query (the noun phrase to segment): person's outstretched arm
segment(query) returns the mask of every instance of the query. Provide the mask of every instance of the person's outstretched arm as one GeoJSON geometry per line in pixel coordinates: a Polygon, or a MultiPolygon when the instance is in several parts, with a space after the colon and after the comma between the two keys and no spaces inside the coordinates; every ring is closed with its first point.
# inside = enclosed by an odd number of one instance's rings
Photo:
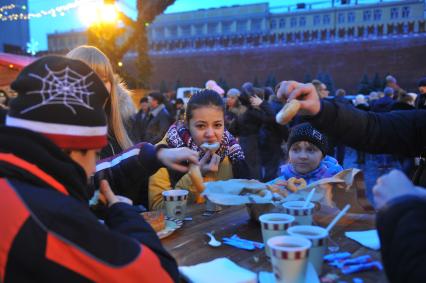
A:
{"type": "Polygon", "coordinates": [[[415,156],[419,154],[423,151],[426,139],[426,111],[415,110],[411,111],[395,111],[387,113],[380,113],[367,112],[356,109],[352,106],[325,100],[320,100],[313,85],[311,84],[303,84],[292,81],[282,82],[278,94],[280,97],[285,96],[288,100],[297,99],[301,102],[300,114],[305,115],[307,120],[317,129],[334,138],[340,142],[360,150],[376,153],[389,153],[415,156]]]}

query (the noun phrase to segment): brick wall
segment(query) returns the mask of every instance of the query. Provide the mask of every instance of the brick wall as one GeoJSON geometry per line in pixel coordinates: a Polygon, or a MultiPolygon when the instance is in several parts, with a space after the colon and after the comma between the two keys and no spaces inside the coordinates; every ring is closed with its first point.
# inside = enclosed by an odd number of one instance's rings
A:
{"type": "Polygon", "coordinates": [[[421,77],[426,75],[426,37],[422,35],[417,37],[399,37],[365,41],[338,42],[317,44],[309,43],[271,47],[247,48],[245,49],[187,53],[173,53],[166,55],[155,55],[151,57],[154,66],[153,75],[151,79],[151,87],[158,89],[162,80],[166,82],[169,89],[173,88],[177,80],[180,80],[182,86],[201,86],[209,79],[225,79],[229,87],[239,86],[246,81],[252,81],[257,77],[259,83],[264,83],[269,74],[273,74],[277,81],[294,79],[302,81],[309,76],[314,79],[318,74],[328,74],[331,78],[335,88],[343,88],[352,93],[356,92],[363,75],[367,74],[371,81],[376,72],[382,77],[389,73],[396,77],[400,86],[408,90],[415,90],[417,80],[421,77]]]}

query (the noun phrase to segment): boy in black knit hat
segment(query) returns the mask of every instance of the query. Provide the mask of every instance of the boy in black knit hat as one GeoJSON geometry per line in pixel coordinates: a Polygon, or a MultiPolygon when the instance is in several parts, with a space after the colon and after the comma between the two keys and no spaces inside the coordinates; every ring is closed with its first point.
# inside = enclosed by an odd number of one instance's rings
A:
{"type": "MultiPolygon", "coordinates": [[[[6,119],[6,127],[0,128],[0,235],[0,282],[85,282],[89,281],[102,282],[170,282],[179,280],[176,262],[163,248],[156,234],[132,206],[119,200],[114,194],[106,181],[102,180],[100,190],[108,205],[105,225],[101,224],[88,208],[88,201],[92,195],[87,184],[88,178],[94,173],[97,154],[107,143],[107,123],[103,108],[109,95],[103,83],[87,65],[79,61],[56,56],[47,56],[36,61],[24,69],[12,85],[18,96],[12,103],[6,119]]],[[[143,152],[145,158],[141,159],[142,166],[149,172],[155,171],[163,164],[178,164],[182,159],[197,162],[197,155],[188,150],[177,152],[166,149],[156,149],[147,143],[143,152]]]]}
{"type": "Polygon", "coordinates": [[[343,170],[343,169],[333,157],[326,155],[327,149],[327,137],[316,129],[312,127],[309,123],[303,123],[292,128],[287,142],[288,154],[289,158],[288,163],[281,168],[281,176],[271,182],[277,184],[283,180],[287,180],[293,177],[298,178],[303,178],[308,184],[323,178],[330,177],[343,170]]]}

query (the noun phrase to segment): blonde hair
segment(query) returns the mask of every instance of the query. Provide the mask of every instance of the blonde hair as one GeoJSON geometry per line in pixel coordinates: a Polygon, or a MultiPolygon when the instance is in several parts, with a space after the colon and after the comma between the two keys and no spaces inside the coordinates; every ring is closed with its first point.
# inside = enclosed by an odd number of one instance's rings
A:
{"type": "Polygon", "coordinates": [[[133,145],[124,126],[120,111],[118,92],[118,83],[114,75],[110,61],[106,55],[96,47],[92,46],[82,45],[71,50],[66,56],[73,59],[77,59],[82,61],[89,65],[101,79],[106,79],[111,83],[110,102],[110,113],[107,113],[108,119],[108,125],[109,131],[115,138],[122,149],[125,150],[133,145]]]}

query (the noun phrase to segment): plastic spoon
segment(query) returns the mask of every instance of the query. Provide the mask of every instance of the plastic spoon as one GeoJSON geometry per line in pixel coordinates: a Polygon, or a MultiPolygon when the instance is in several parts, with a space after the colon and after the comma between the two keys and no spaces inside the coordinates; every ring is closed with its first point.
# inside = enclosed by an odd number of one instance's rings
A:
{"type": "Polygon", "coordinates": [[[316,188],[313,188],[309,194],[308,195],[305,201],[303,208],[307,208],[307,207],[309,204],[316,190],[316,188]]]}
{"type": "Polygon", "coordinates": [[[344,215],[350,208],[351,207],[348,203],[338,214],[331,222],[327,227],[326,229],[329,233],[334,226],[344,215]]]}
{"type": "Polygon", "coordinates": [[[210,233],[206,233],[206,235],[210,237],[210,242],[209,240],[208,244],[213,247],[217,247],[221,246],[222,243],[220,241],[216,240],[213,234],[209,232],[210,233]]]}

